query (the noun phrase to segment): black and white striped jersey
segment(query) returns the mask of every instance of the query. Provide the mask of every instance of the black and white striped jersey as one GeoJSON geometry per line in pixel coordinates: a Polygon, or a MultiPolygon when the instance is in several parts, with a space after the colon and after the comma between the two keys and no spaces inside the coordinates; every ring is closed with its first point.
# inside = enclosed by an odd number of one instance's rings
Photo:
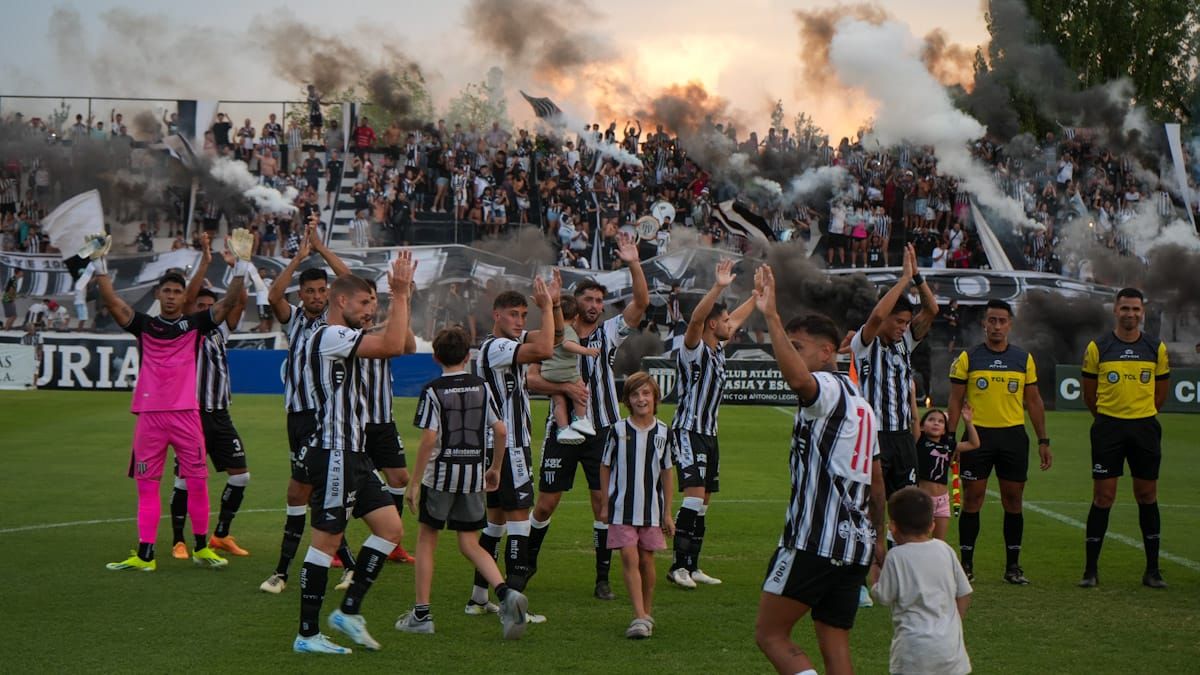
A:
{"type": "Polygon", "coordinates": [[[676,391],[678,403],[671,428],[715,437],[718,432],[718,413],[726,380],[724,348],[719,342],[715,349],[702,340],[692,350],[681,344],[677,354],[677,370],[676,391]]]}
{"type": "Polygon", "coordinates": [[[664,488],[661,475],[672,467],[670,453],[667,449],[667,426],[657,419],[650,428],[642,429],[634,425],[630,419],[621,419],[609,430],[602,461],[611,471],[607,488],[609,523],[641,527],[656,527],[662,525],[664,498],[664,488]]]}
{"type": "Polygon", "coordinates": [[[779,546],[806,551],[822,557],[853,564],[868,565],[872,557],[876,534],[868,513],[873,461],[878,456],[877,421],[871,406],[847,376],[830,372],[813,373],[819,387],[815,401],[799,407],[795,415],[790,456],[791,494],[779,546]]]}
{"type": "MultiPolygon", "coordinates": [[[[580,343],[582,347],[599,349],[599,355],[595,357],[583,356],[579,358],[582,381],[590,390],[589,418],[597,430],[613,425],[620,419],[620,411],[613,366],[616,351],[624,340],[631,334],[632,329],[626,324],[622,313],[603,321],[589,336],[580,336],[580,343]]],[[[551,413],[551,424],[554,417],[551,413]]]]}
{"type": "Polygon", "coordinates": [[[910,431],[912,420],[909,395],[912,378],[911,354],[919,342],[912,334],[911,327],[906,329],[900,341],[886,345],[878,334],[872,342],[865,345],[860,337],[865,327],[860,327],[851,344],[862,394],[871,404],[878,417],[881,431],[889,432],[910,431]]]}
{"type": "Polygon", "coordinates": [[[226,323],[222,322],[218,327],[203,337],[198,360],[197,393],[200,409],[207,411],[228,409],[231,400],[229,371],[226,350],[226,342],[230,333],[226,323]]]}
{"type": "Polygon", "coordinates": [[[317,405],[313,392],[311,373],[303,357],[305,343],[315,330],[326,324],[327,314],[323,313],[315,319],[309,319],[304,312],[302,306],[298,304],[292,305],[289,320],[283,324],[288,340],[288,353],[285,362],[284,385],[285,406],[288,413],[315,409],[317,405]]]}
{"type": "Polygon", "coordinates": [[[500,418],[500,410],[484,378],[460,371],[447,373],[425,385],[418,402],[414,423],[417,428],[438,431],[440,436],[421,477],[422,485],[429,488],[452,493],[476,493],[484,490],[485,458],[490,429],[500,418]]]}
{"type": "Polygon", "coordinates": [[[362,331],[343,326],[324,325],[318,328],[304,343],[303,358],[309,373],[316,405],[317,428],[310,445],[330,450],[361,452],[364,448],[366,413],[366,401],[361,362],[355,355],[363,336],[362,331]]]}
{"type": "Polygon", "coordinates": [[[369,424],[385,424],[393,422],[392,401],[393,383],[390,359],[362,358],[360,364],[363,374],[367,408],[365,421],[369,424]]]}
{"type": "Polygon", "coordinates": [[[519,341],[503,337],[489,336],[481,344],[476,357],[476,371],[485,381],[501,412],[501,417],[507,429],[507,448],[525,448],[531,445],[531,425],[529,395],[526,385],[527,365],[517,363],[517,355],[527,335],[523,332],[519,341]]]}

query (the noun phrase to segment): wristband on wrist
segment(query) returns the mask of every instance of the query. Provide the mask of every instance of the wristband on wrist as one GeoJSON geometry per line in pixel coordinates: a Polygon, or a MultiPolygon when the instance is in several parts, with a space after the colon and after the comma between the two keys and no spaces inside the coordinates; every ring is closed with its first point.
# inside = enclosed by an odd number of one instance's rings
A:
{"type": "Polygon", "coordinates": [[[1041,445],[1050,445],[1050,438],[1046,437],[1044,438],[1039,438],[1038,440],[1038,444],[1041,445]]]}
{"type": "Polygon", "coordinates": [[[924,282],[923,276],[918,272],[912,276],[912,284],[916,286],[921,286],[924,282]]]}

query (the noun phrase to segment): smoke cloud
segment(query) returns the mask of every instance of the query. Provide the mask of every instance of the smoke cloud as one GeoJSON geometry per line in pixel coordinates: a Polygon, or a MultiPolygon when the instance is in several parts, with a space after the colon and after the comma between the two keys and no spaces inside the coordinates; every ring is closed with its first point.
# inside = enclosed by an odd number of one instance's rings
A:
{"type": "Polygon", "coordinates": [[[251,174],[246,163],[239,160],[233,160],[223,157],[217,157],[207,169],[213,178],[239,191],[242,196],[253,202],[259,210],[269,213],[292,213],[298,209],[292,204],[298,194],[295,188],[288,187],[284,193],[272,188],[259,184],[258,180],[251,174]]]}
{"type": "Polygon", "coordinates": [[[485,47],[496,51],[510,66],[527,71],[548,82],[556,82],[574,74],[581,68],[597,62],[607,61],[614,57],[615,51],[608,43],[583,29],[595,16],[584,2],[571,0],[556,3],[545,0],[471,0],[465,12],[466,23],[473,36],[485,47]]]}

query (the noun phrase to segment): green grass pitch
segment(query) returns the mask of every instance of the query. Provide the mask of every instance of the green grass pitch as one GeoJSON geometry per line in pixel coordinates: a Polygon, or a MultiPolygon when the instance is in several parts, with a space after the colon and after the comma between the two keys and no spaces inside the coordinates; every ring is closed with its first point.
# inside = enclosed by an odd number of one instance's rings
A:
{"type": "MultiPolygon", "coordinates": [[[[722,412],[722,489],[710,510],[702,567],[725,584],[686,592],[664,582],[668,554],[660,554],[654,638],[638,643],[622,638],[630,616],[617,560],[612,573],[616,602],[592,599],[591,514],[582,488],[566,495],[547,538],[538,575],[529,588],[532,609],[549,617],[517,643],[502,643],[497,619],[462,615],[472,576],[450,537],[443,535],[432,597],[436,636],[398,634],[391,625],[412,602],[412,567],[390,564],[365,603],[364,613],[385,650],[339,658],[294,655],[290,648],[299,610],[296,581],[279,597],[257,591],[278,557],[287,469],[284,415],[279,396],[237,396],[231,412],[246,444],[253,478],[232,532],[253,556],[233,559],[225,571],[202,570],[170,557],[168,520],[160,528],[158,572],[151,574],[107,572],[103,563],[123,558],[136,540],[134,486],[125,476],[132,428],[128,393],[0,393],[0,528],[3,622],[10,649],[4,659],[7,672],[309,672],[351,665],[356,672],[631,672],[648,669],[693,673],[764,672],[770,669],[753,644],[753,626],[762,575],[780,532],[788,489],[787,457],[791,412],[773,407],[725,407],[722,412]]],[[[1032,474],[1027,491],[1024,567],[1033,584],[1023,588],[1002,583],[1001,511],[994,495],[984,509],[973,606],[965,622],[966,644],[977,673],[1194,673],[1200,652],[1200,457],[1196,453],[1200,417],[1163,416],[1165,457],[1160,485],[1167,592],[1142,588],[1143,553],[1128,543],[1141,541],[1129,480],[1122,481],[1101,563],[1101,588],[1085,591],[1074,586],[1082,569],[1083,531],[1090,495],[1088,417],[1082,413],[1051,413],[1048,424],[1056,459],[1052,471],[1032,474]]],[[[861,673],[886,673],[891,626],[887,608],[861,609],[852,639],[855,664],[861,673]]],[[[416,447],[410,398],[394,403],[400,428],[410,450],[416,447]]],[[[797,641],[818,656],[807,619],[796,630],[797,641]]],[[[406,512],[406,546],[415,548],[416,519],[406,512]]],[[[213,474],[209,489],[214,508],[225,477],[213,474]]],[[[356,548],[365,536],[365,527],[355,523],[347,534],[356,548]]],[[[534,410],[538,445],[546,406],[534,410]]],[[[325,615],[341,596],[331,590],[325,615]]]]}

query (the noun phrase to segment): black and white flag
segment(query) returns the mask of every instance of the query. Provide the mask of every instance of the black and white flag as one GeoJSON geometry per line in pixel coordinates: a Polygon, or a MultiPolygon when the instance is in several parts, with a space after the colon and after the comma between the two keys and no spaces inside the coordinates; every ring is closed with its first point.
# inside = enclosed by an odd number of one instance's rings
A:
{"type": "Polygon", "coordinates": [[[534,110],[536,117],[541,118],[550,118],[562,115],[562,110],[552,101],[547,97],[538,98],[530,96],[521,90],[521,94],[534,110]]]}

